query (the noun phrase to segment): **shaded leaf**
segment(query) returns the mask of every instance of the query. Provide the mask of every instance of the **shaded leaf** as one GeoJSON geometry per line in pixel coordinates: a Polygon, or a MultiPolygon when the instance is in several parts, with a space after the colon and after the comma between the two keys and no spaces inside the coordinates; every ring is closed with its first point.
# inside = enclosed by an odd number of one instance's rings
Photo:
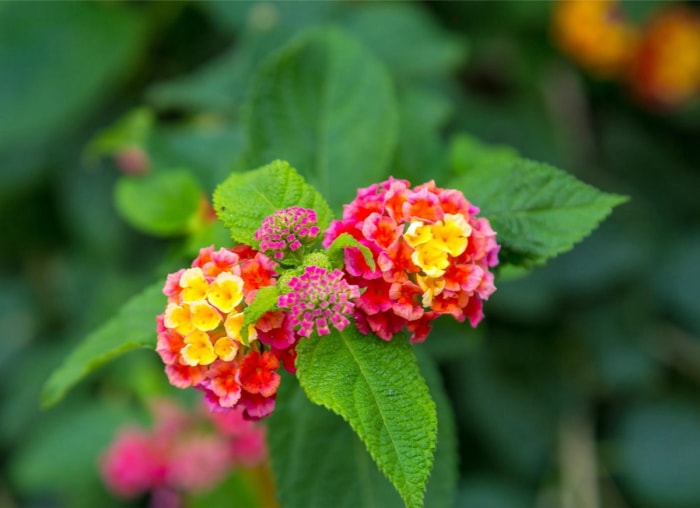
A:
{"type": "Polygon", "coordinates": [[[395,74],[403,79],[414,80],[418,78],[431,79],[451,72],[464,61],[467,53],[467,46],[464,40],[445,30],[437,20],[432,19],[430,14],[420,4],[392,2],[388,3],[378,2],[374,3],[353,5],[344,21],[344,26],[377,53],[395,74]]]}
{"type": "Polygon", "coordinates": [[[53,372],[44,386],[41,396],[42,407],[47,408],[59,402],[69,389],[88,374],[107,362],[124,353],[139,348],[154,348],[156,340],[156,316],[164,310],[166,301],[162,291],[162,282],[158,282],[127,302],[114,317],[82,341],[57,370],[53,372]]]}
{"type": "Polygon", "coordinates": [[[365,445],[380,469],[397,489],[408,507],[422,506],[426,486],[433,464],[437,430],[437,421],[435,405],[417,365],[411,346],[400,337],[390,342],[385,342],[372,335],[364,336],[351,324],[342,331],[333,330],[330,335],[322,337],[314,336],[299,343],[297,360],[298,378],[311,401],[329,408],[347,420],[365,445]]]}
{"type": "Polygon", "coordinates": [[[591,233],[605,217],[611,213],[613,207],[625,202],[627,198],[619,195],[604,193],[564,172],[549,165],[524,159],[499,156],[496,163],[487,157],[483,163],[451,181],[449,187],[461,190],[470,201],[480,207],[482,215],[489,219],[493,228],[498,234],[497,240],[503,247],[501,259],[508,263],[527,266],[544,263],[547,259],[569,250],[579,241],[591,233]]]}
{"type": "Polygon", "coordinates": [[[133,227],[150,234],[168,236],[186,232],[190,222],[197,213],[199,209],[202,196],[202,191],[196,179],[186,170],[155,172],[142,177],[124,177],[119,180],[115,189],[115,200],[117,208],[122,215],[133,227]]]}
{"type": "Polygon", "coordinates": [[[334,267],[338,268],[342,268],[344,261],[344,249],[348,247],[356,247],[360,250],[367,265],[373,270],[375,269],[375,263],[371,251],[348,233],[342,233],[337,237],[336,237],[328,248],[327,253],[330,260],[334,267]]]}
{"type": "Polygon", "coordinates": [[[631,489],[639,503],[655,506],[693,506],[700,497],[700,485],[697,481],[697,471],[700,466],[700,411],[696,405],[679,400],[656,403],[647,403],[633,408],[625,414],[616,432],[618,438],[617,445],[616,463],[621,469],[621,476],[625,484],[631,489]]]}
{"type": "Polygon", "coordinates": [[[352,199],[357,188],[368,185],[384,177],[397,138],[397,116],[394,92],[389,74],[379,61],[358,42],[341,32],[333,29],[316,29],[302,34],[273,55],[263,66],[253,82],[247,108],[248,139],[250,144],[246,161],[251,167],[278,158],[290,161],[335,207],[352,199]]]}
{"type": "Polygon", "coordinates": [[[287,508],[329,507],[350,508],[360,507],[375,508],[402,508],[404,504],[394,488],[377,468],[362,442],[347,424],[335,414],[310,402],[294,377],[285,375],[279,388],[276,408],[269,420],[269,439],[271,462],[280,503],[287,508]]]}
{"type": "Polygon", "coordinates": [[[244,322],[242,326],[241,332],[244,342],[247,342],[248,336],[248,326],[255,323],[267,312],[274,309],[277,305],[278,300],[280,293],[278,286],[267,286],[259,289],[250,305],[245,308],[244,313],[244,322]]]}

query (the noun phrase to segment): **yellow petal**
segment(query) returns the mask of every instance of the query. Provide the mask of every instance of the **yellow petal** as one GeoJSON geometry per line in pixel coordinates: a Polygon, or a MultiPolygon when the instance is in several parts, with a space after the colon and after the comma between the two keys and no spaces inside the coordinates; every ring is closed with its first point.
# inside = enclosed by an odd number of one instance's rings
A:
{"type": "Polygon", "coordinates": [[[180,352],[183,360],[190,366],[203,365],[208,365],[214,362],[217,358],[208,335],[200,330],[195,330],[186,336],[184,341],[186,345],[180,352]]]}

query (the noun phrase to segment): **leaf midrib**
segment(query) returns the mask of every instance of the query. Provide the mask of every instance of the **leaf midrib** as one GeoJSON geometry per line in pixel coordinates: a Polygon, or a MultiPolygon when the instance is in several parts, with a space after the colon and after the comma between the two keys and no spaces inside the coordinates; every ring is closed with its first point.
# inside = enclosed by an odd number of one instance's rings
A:
{"type": "Polygon", "coordinates": [[[390,427],[387,424],[387,420],[381,407],[377,402],[377,397],[371,383],[367,381],[367,376],[363,370],[362,365],[345,335],[342,331],[338,333],[342,338],[344,343],[351,354],[362,376],[363,381],[366,383],[372,396],[372,400],[377,408],[391,441],[392,447],[395,453],[402,473],[404,486],[407,484],[407,479],[406,470],[401,455],[398,451],[394,437],[390,427]]]}

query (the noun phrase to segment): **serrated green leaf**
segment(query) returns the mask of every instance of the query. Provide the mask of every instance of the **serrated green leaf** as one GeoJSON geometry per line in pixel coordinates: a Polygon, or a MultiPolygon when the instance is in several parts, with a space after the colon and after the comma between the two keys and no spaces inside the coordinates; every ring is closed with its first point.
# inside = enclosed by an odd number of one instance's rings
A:
{"type": "Polygon", "coordinates": [[[344,249],[348,247],[354,247],[359,248],[367,265],[373,270],[375,269],[375,263],[371,251],[364,245],[363,245],[348,233],[343,233],[336,237],[335,239],[328,248],[327,253],[330,260],[334,267],[341,268],[344,263],[344,249]]]}
{"type": "Polygon", "coordinates": [[[323,197],[311,186],[286,161],[276,160],[265,166],[246,173],[234,173],[215,190],[213,200],[218,217],[231,232],[231,236],[235,241],[254,246],[258,245],[253,233],[261,226],[264,219],[278,210],[292,206],[311,208],[316,211],[319,228],[323,231],[329,224],[332,217],[332,212],[323,197]]]}
{"type": "Polygon", "coordinates": [[[248,326],[255,323],[267,312],[274,309],[276,307],[280,293],[278,286],[267,286],[259,289],[256,294],[254,299],[248,307],[244,311],[244,320],[241,331],[243,341],[247,346],[248,336],[248,326]]]}
{"type": "Polygon", "coordinates": [[[250,146],[247,155],[248,164],[254,166],[276,158],[288,160],[336,207],[352,199],[358,187],[366,186],[383,178],[397,140],[397,108],[390,76],[380,61],[357,41],[336,29],[314,29],[299,36],[265,62],[253,82],[246,110],[250,146]]]}
{"type": "Polygon", "coordinates": [[[59,402],[69,389],[88,374],[107,362],[126,352],[140,348],[155,348],[156,338],[156,316],[164,311],[166,300],[162,292],[162,282],[158,282],[127,302],[112,319],[87,337],[77,347],[51,375],[44,386],[41,396],[42,407],[47,408],[59,402]]]}
{"type": "Polygon", "coordinates": [[[196,179],[187,170],[178,170],[163,172],[155,172],[142,177],[122,177],[117,183],[115,190],[115,203],[122,216],[134,227],[144,232],[155,235],[164,236],[180,234],[186,232],[191,221],[198,211],[202,197],[202,191],[196,179]]]}
{"type": "Polygon", "coordinates": [[[426,486],[433,464],[437,430],[436,408],[418,366],[412,349],[406,340],[396,339],[390,342],[385,342],[372,335],[364,336],[351,324],[342,331],[333,330],[330,335],[322,337],[313,336],[300,342],[297,349],[297,374],[301,385],[312,402],[327,407],[347,420],[365,445],[380,469],[395,487],[409,508],[422,506],[426,486]]]}
{"type": "Polygon", "coordinates": [[[271,463],[280,504],[286,508],[332,507],[341,508],[403,508],[404,504],[397,492],[373,462],[364,445],[346,422],[326,409],[311,403],[294,377],[286,375],[280,384],[275,410],[268,421],[269,427],[268,440],[270,448],[271,463]]]}
{"type": "MultiPolygon", "coordinates": [[[[397,492],[373,462],[366,448],[349,426],[335,414],[310,402],[294,377],[286,376],[280,385],[275,411],[268,422],[271,463],[280,502],[286,508],[300,508],[333,506],[339,508],[402,508],[404,504],[397,492]]],[[[457,449],[453,415],[438,372],[430,359],[424,354],[418,354],[420,368],[435,399],[438,416],[438,442],[435,455],[435,465],[428,484],[424,504],[428,507],[453,507],[457,475],[457,449]]]]}
{"type": "Polygon", "coordinates": [[[453,180],[449,186],[461,190],[470,201],[480,207],[482,215],[489,219],[493,228],[498,234],[497,240],[503,247],[500,261],[516,265],[529,266],[543,263],[548,259],[571,249],[574,244],[590,234],[605,217],[611,213],[613,207],[625,202],[627,197],[605,193],[550,165],[514,157],[507,157],[471,168],[463,175],[453,180]]]}

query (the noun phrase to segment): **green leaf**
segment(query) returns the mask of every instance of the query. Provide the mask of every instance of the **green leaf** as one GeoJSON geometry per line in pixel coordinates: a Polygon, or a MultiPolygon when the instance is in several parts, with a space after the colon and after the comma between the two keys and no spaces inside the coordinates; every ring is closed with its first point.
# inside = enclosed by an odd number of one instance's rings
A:
{"type": "Polygon", "coordinates": [[[458,475],[458,449],[456,436],[455,421],[451,406],[435,363],[427,353],[423,351],[422,346],[416,347],[416,354],[421,372],[424,376],[436,404],[438,423],[438,436],[435,457],[434,467],[428,483],[424,503],[425,507],[447,507],[454,506],[458,475]]]}
{"type": "Polygon", "coordinates": [[[112,125],[98,133],[90,142],[84,151],[87,158],[95,158],[107,155],[111,155],[121,149],[133,147],[145,147],[154,124],[155,119],[152,111],[146,108],[139,108],[129,112],[112,125]]]}
{"type": "Polygon", "coordinates": [[[329,224],[332,217],[332,212],[323,197],[311,186],[285,161],[277,160],[256,170],[240,174],[234,173],[215,190],[213,200],[218,217],[231,232],[231,236],[235,241],[254,246],[259,244],[254,237],[254,233],[261,225],[264,219],[278,210],[292,206],[311,208],[316,211],[319,228],[323,231],[329,224]]]}
{"type": "Polygon", "coordinates": [[[342,331],[333,330],[330,335],[322,337],[314,336],[299,343],[297,360],[298,378],[311,401],[330,409],[348,421],[365,445],[380,469],[393,484],[408,507],[422,507],[426,486],[433,464],[437,431],[436,408],[418,367],[411,345],[400,337],[388,343],[372,335],[364,336],[351,324],[342,331]]]}
{"type": "Polygon", "coordinates": [[[44,386],[41,397],[42,407],[47,408],[59,402],[69,389],[88,374],[107,362],[124,353],[139,348],[155,348],[156,338],[156,316],[164,310],[166,301],[162,291],[162,282],[158,282],[130,300],[120,309],[117,315],[91,334],[68,356],[60,367],[52,373],[44,386]]]}
{"type": "Polygon", "coordinates": [[[509,156],[499,157],[494,161],[487,158],[481,166],[472,166],[464,175],[453,180],[448,186],[461,190],[469,200],[481,209],[481,214],[489,219],[493,228],[498,234],[497,240],[503,247],[501,258],[502,262],[518,265],[529,266],[543,263],[548,259],[571,249],[574,244],[590,234],[605,217],[611,213],[613,207],[625,202],[627,197],[604,193],[566,173],[546,164],[509,156]]]}
{"type": "Polygon", "coordinates": [[[327,253],[333,266],[337,268],[342,268],[344,261],[344,249],[348,247],[354,247],[359,248],[367,265],[373,270],[375,269],[375,263],[371,252],[366,246],[361,244],[358,240],[348,233],[343,233],[336,237],[335,239],[328,248],[327,253]]]}
{"type": "Polygon", "coordinates": [[[134,227],[146,233],[162,236],[176,235],[187,231],[193,218],[198,212],[202,195],[202,191],[196,179],[186,169],[173,171],[155,172],[142,177],[122,177],[117,183],[115,190],[115,200],[117,208],[124,218],[134,227]]]}
{"type": "Polygon", "coordinates": [[[350,427],[339,417],[326,409],[311,403],[293,376],[285,375],[279,387],[276,408],[268,421],[269,427],[268,438],[271,461],[279,503],[286,508],[330,507],[345,508],[403,508],[404,504],[393,486],[377,468],[364,445],[350,427]]]}
{"type": "Polygon", "coordinates": [[[517,151],[509,146],[501,145],[490,145],[482,142],[474,137],[464,134],[458,134],[451,139],[449,150],[449,154],[450,164],[454,172],[461,175],[473,171],[477,171],[484,168],[508,162],[518,157],[517,151]]]}
{"type": "Polygon", "coordinates": [[[671,399],[636,404],[625,412],[614,430],[615,444],[614,463],[624,486],[633,494],[630,504],[652,506],[694,506],[700,498],[700,489],[696,472],[700,466],[700,413],[695,400],[682,399],[676,396],[671,399]]]}
{"type": "Polygon", "coordinates": [[[448,75],[464,62],[468,50],[465,40],[444,29],[440,22],[432,17],[427,9],[419,3],[404,2],[370,2],[365,4],[353,5],[345,19],[344,26],[377,53],[395,74],[404,81],[412,83],[419,79],[433,80],[437,77],[448,75]]]}
{"type": "Polygon", "coordinates": [[[15,149],[19,146],[40,143],[50,137],[63,134],[79,125],[99,99],[118,87],[135,60],[140,57],[146,33],[146,18],[124,5],[103,5],[88,3],[62,4],[25,4],[3,3],[0,7],[0,64],[3,85],[0,89],[0,153],[15,149]],[[62,28],[61,32],[55,31],[58,26],[62,28]]]}
{"type": "Polygon", "coordinates": [[[96,466],[100,455],[107,447],[120,426],[136,422],[139,414],[124,405],[119,406],[108,400],[93,398],[62,406],[49,414],[40,415],[30,426],[33,433],[30,439],[14,445],[12,457],[3,476],[9,480],[19,495],[30,497],[37,495],[44,496],[50,493],[51,497],[70,507],[107,506],[111,504],[100,482],[99,470],[96,466]]]}
{"type": "Polygon", "coordinates": [[[276,307],[280,293],[278,286],[267,286],[259,289],[256,294],[254,299],[248,307],[244,311],[244,320],[241,332],[244,342],[247,346],[248,334],[248,326],[255,323],[267,312],[274,309],[276,307]]]}
{"type": "Polygon", "coordinates": [[[289,160],[335,207],[352,199],[357,189],[383,178],[397,140],[397,111],[393,87],[388,72],[379,61],[356,40],[335,29],[315,29],[300,35],[267,60],[254,80],[247,106],[248,137],[250,144],[246,159],[249,165],[255,166],[277,158],[289,160]]]}
{"type": "Polygon", "coordinates": [[[400,131],[395,160],[393,166],[393,176],[407,179],[412,182],[419,183],[433,179],[437,181],[444,181],[447,168],[445,143],[441,131],[453,111],[453,104],[445,97],[439,93],[427,87],[410,86],[402,88],[399,94],[400,131]]]}

